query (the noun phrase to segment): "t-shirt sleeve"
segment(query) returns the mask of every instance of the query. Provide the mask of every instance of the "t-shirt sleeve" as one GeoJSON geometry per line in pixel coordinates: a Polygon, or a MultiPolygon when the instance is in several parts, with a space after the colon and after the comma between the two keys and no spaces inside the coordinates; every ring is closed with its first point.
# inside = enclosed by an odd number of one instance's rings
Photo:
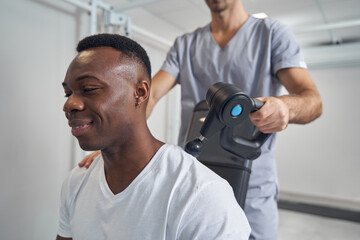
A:
{"type": "Polygon", "coordinates": [[[297,41],[294,34],[292,32],[287,26],[279,22],[275,22],[272,28],[271,43],[272,69],[274,75],[275,73],[281,69],[293,67],[307,68],[300,46],[297,41]]]}
{"type": "Polygon", "coordinates": [[[182,40],[179,36],[175,41],[172,47],[171,47],[161,68],[161,70],[165,71],[172,75],[172,76],[178,80],[178,78],[180,70],[180,58],[179,53],[182,40]]]}
{"type": "Polygon", "coordinates": [[[59,220],[58,235],[65,238],[71,238],[72,236],[70,221],[69,208],[67,198],[68,200],[67,194],[68,196],[69,177],[64,182],[62,186],[60,199],[59,216],[59,220]]]}
{"type": "Polygon", "coordinates": [[[229,184],[225,181],[217,181],[209,184],[200,190],[183,218],[179,233],[179,240],[198,239],[214,240],[217,239],[228,240],[226,239],[248,240],[251,232],[249,224],[243,211],[236,201],[232,190],[229,184]]]}

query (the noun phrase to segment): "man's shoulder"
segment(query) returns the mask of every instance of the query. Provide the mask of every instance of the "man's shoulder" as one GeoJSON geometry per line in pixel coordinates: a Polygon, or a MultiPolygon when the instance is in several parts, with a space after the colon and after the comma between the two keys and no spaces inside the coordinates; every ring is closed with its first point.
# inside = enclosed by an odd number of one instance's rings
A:
{"type": "Polygon", "coordinates": [[[181,147],[174,145],[167,144],[164,150],[163,155],[167,168],[173,169],[169,171],[176,171],[179,173],[177,176],[182,177],[184,182],[192,181],[191,185],[199,187],[200,184],[204,186],[210,183],[214,183],[215,182],[223,184],[226,181],[212,171],[197,159],[183,150],[181,147]]]}
{"type": "MultiPolygon", "coordinates": [[[[177,219],[186,219],[186,222],[181,222],[182,236],[193,236],[194,232],[199,235],[199,238],[204,239],[209,236],[216,236],[222,239],[226,235],[235,236],[239,239],[247,239],[249,235],[250,229],[244,214],[237,202],[231,187],[227,182],[208,168],[195,158],[188,154],[179,147],[175,146],[167,146],[168,154],[162,156],[167,158],[166,164],[175,164],[178,171],[166,171],[171,174],[168,184],[172,178],[176,178],[176,183],[172,193],[177,197],[171,199],[169,214],[169,221],[171,222],[177,219]],[[198,230],[212,225],[212,228],[205,231],[198,230]],[[213,219],[223,219],[219,221],[213,219]]],[[[235,239],[230,237],[229,239],[235,239]]]]}
{"type": "MultiPolygon", "coordinates": [[[[192,194],[203,191],[206,192],[215,190],[220,188],[230,190],[231,188],[227,181],[222,178],[202,163],[197,159],[186,152],[178,146],[172,145],[167,144],[162,154],[163,159],[161,159],[162,163],[162,170],[170,174],[168,176],[170,183],[172,178],[176,178],[175,182],[181,183],[181,190],[183,193],[188,192],[192,194]]],[[[233,191],[228,191],[231,193],[233,191]]]]}
{"type": "Polygon", "coordinates": [[[86,182],[90,175],[92,175],[102,160],[101,159],[101,155],[99,155],[93,162],[89,168],[81,167],[76,166],[71,170],[63,184],[65,189],[70,192],[76,192],[82,186],[84,182],[86,182]]]}

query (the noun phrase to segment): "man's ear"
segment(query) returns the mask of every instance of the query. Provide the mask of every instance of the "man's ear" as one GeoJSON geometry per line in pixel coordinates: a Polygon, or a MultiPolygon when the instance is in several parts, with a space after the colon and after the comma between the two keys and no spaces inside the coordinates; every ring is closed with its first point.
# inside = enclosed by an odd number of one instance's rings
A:
{"type": "Polygon", "coordinates": [[[141,105],[141,103],[146,102],[149,97],[150,93],[150,86],[148,81],[146,80],[142,80],[136,84],[136,89],[135,93],[136,105],[137,106],[141,105]]]}

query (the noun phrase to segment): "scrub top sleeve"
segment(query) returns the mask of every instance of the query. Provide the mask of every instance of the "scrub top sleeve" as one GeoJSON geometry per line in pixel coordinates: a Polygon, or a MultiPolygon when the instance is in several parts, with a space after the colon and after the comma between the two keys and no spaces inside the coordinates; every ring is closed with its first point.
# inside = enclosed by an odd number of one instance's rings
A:
{"type": "Polygon", "coordinates": [[[300,68],[307,68],[300,46],[297,41],[294,34],[292,32],[287,26],[279,22],[275,22],[272,27],[271,44],[271,55],[272,67],[272,74],[276,74],[280,69],[295,67],[300,68]]]}
{"type": "Polygon", "coordinates": [[[180,57],[179,53],[180,51],[179,46],[181,45],[180,43],[181,41],[179,37],[175,40],[175,42],[167,54],[167,56],[161,68],[161,70],[168,72],[170,74],[179,81],[180,63],[180,57]]]}

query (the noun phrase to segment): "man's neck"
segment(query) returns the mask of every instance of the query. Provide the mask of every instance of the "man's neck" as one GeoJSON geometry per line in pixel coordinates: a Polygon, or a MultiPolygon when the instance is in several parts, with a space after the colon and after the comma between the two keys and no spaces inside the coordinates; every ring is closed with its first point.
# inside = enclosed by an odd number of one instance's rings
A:
{"type": "Polygon", "coordinates": [[[211,14],[212,20],[210,25],[212,34],[215,40],[223,50],[226,45],[232,38],[246,21],[250,17],[245,11],[241,4],[240,4],[235,7],[227,9],[221,12],[217,13],[212,12],[211,14]]]}
{"type": "Polygon", "coordinates": [[[157,140],[151,135],[148,135],[140,138],[127,139],[127,143],[117,149],[110,149],[102,150],[103,160],[104,158],[104,164],[105,176],[109,187],[114,194],[116,194],[122,191],[127,188],[130,184],[140,173],[147,165],[158,150],[163,144],[163,143],[157,140]]]}

